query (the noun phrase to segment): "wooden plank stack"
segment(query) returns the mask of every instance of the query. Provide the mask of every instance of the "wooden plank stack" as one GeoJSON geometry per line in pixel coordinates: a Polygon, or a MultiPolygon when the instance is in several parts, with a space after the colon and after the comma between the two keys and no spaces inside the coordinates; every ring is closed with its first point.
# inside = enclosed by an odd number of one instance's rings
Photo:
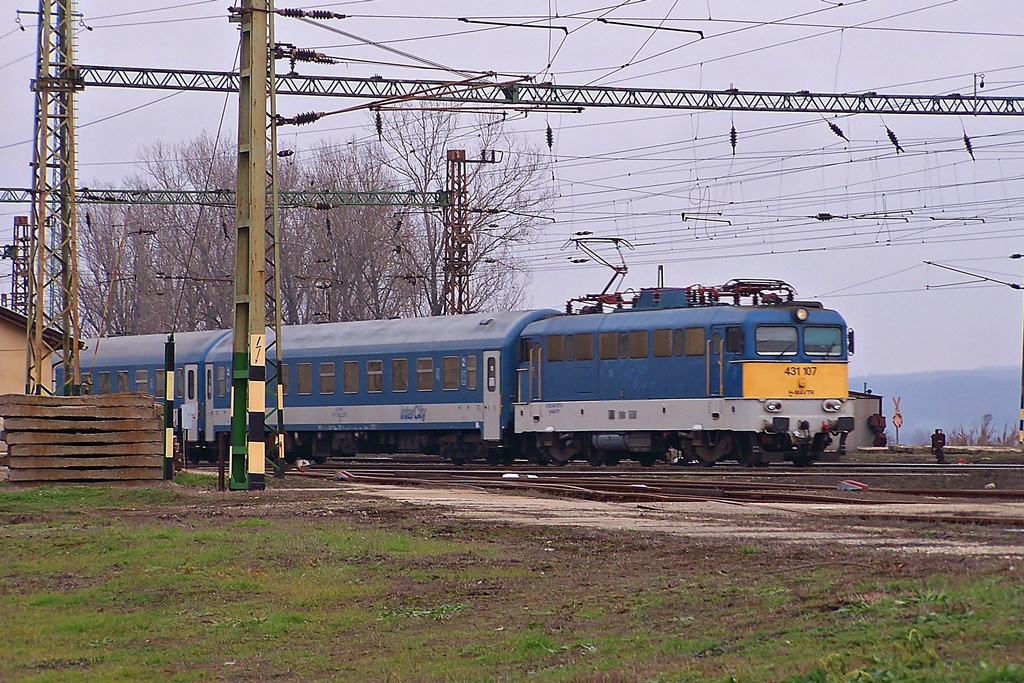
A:
{"type": "Polygon", "coordinates": [[[52,396],[0,395],[0,415],[3,419],[4,430],[0,435],[8,445],[9,479],[11,483],[109,482],[138,483],[163,479],[163,425],[152,395],[133,393],[66,397],[52,396]]]}

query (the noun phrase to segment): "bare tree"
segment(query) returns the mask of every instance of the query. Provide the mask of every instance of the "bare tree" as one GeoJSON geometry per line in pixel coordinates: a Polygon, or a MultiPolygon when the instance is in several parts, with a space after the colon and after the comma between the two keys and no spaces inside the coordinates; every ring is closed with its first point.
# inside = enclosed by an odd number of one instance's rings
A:
{"type": "MultiPolygon", "coordinates": [[[[320,143],[303,155],[301,164],[292,157],[279,165],[278,189],[314,188],[358,192],[405,190],[432,192],[446,188],[446,149],[475,146],[494,151],[499,163],[469,165],[468,180],[473,241],[470,255],[472,300],[475,309],[507,309],[519,304],[529,275],[513,249],[530,237],[550,200],[545,163],[536,151],[526,148],[498,123],[480,120],[463,131],[455,114],[403,111],[389,113],[381,144],[351,141],[343,145],[320,143]]],[[[93,333],[116,335],[227,328],[232,322],[235,221],[233,208],[169,205],[89,206],[83,231],[81,292],[84,326],[93,333]]],[[[444,233],[439,207],[405,208],[373,204],[362,206],[306,207],[281,212],[281,306],[285,324],[440,314],[443,305],[444,233]]],[[[128,188],[162,190],[233,190],[237,176],[230,135],[216,139],[203,135],[172,147],[156,143],[142,150],[141,173],[124,181],[128,188]]]]}
{"type": "MultiPolygon", "coordinates": [[[[508,309],[520,304],[530,276],[524,262],[516,256],[515,247],[529,239],[543,219],[538,216],[551,205],[550,169],[542,155],[506,129],[503,118],[487,117],[476,119],[466,127],[458,114],[417,109],[390,111],[382,115],[381,144],[377,147],[380,165],[392,171],[403,185],[420,192],[444,190],[447,184],[446,150],[465,148],[470,159],[478,155],[489,161],[491,151],[497,163],[468,163],[467,181],[473,242],[470,251],[470,284],[472,305],[475,310],[508,309]]],[[[417,284],[416,310],[418,314],[435,315],[442,313],[445,246],[441,212],[423,208],[409,214],[401,235],[410,248],[402,254],[411,279],[417,284]]]]}

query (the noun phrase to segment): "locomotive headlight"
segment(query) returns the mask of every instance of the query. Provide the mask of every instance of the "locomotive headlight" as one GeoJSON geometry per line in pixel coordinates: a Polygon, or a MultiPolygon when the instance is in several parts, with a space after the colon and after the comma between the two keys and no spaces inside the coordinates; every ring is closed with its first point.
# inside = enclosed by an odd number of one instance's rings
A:
{"type": "Polygon", "coordinates": [[[767,412],[776,413],[781,411],[783,406],[782,402],[778,400],[770,400],[765,402],[765,409],[767,412]]]}
{"type": "Polygon", "coordinates": [[[800,307],[793,310],[793,317],[799,322],[805,322],[808,317],[808,312],[806,308],[800,307]]]}
{"type": "Polygon", "coordinates": [[[826,399],[822,405],[823,409],[828,412],[837,412],[842,408],[843,402],[838,399],[826,399]]]}

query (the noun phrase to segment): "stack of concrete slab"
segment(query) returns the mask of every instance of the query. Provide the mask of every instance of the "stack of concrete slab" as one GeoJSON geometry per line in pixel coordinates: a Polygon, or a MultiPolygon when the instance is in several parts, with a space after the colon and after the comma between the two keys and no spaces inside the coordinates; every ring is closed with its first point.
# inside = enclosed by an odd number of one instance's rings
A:
{"type": "Polygon", "coordinates": [[[3,419],[4,430],[0,436],[8,444],[9,481],[13,483],[106,482],[144,482],[162,479],[163,469],[163,426],[152,395],[132,393],[69,397],[50,396],[0,395],[0,415],[3,419]]]}

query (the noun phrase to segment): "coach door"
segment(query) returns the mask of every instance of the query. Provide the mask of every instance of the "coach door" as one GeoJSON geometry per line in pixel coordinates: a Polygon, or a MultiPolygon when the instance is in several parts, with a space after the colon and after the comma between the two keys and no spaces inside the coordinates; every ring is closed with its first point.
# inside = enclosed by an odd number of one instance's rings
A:
{"type": "Polygon", "coordinates": [[[205,441],[213,441],[214,381],[214,364],[206,364],[205,368],[203,424],[203,436],[205,441]]]}
{"type": "Polygon", "coordinates": [[[198,378],[199,366],[195,364],[184,365],[185,374],[184,383],[184,398],[181,410],[181,427],[186,432],[186,441],[193,442],[198,440],[198,378]]]}
{"type": "Polygon", "coordinates": [[[712,396],[719,396],[723,395],[724,371],[723,340],[724,332],[722,328],[716,327],[712,329],[711,337],[707,342],[706,362],[707,366],[707,395],[712,396]]]}
{"type": "Polygon", "coordinates": [[[483,407],[484,414],[483,435],[484,440],[493,441],[501,440],[501,397],[500,374],[500,353],[496,351],[486,351],[483,355],[484,360],[483,407]]]}

